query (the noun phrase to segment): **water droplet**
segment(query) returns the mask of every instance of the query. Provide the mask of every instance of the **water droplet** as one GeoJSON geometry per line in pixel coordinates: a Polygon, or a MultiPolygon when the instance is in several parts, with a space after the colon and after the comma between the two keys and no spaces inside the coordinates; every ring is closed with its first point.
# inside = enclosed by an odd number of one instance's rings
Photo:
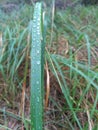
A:
{"type": "Polygon", "coordinates": [[[34,41],[37,39],[33,38],[33,42],[34,41]]]}
{"type": "Polygon", "coordinates": [[[41,51],[37,50],[37,54],[41,53],[39,52],[41,51]]]}
{"type": "Polygon", "coordinates": [[[36,30],[33,30],[33,36],[34,34],[35,32],[36,34],[36,30]]]}
{"type": "Polygon", "coordinates": [[[38,21],[40,21],[40,18],[38,18],[38,21]]]}
{"type": "Polygon", "coordinates": [[[37,88],[38,93],[41,91],[39,90],[41,89],[37,88]]]}
{"type": "Polygon", "coordinates": [[[37,26],[40,26],[40,22],[39,23],[38,21],[37,26]]]}
{"type": "Polygon", "coordinates": [[[36,84],[39,84],[39,81],[37,81],[36,84]]]}
{"type": "Polygon", "coordinates": [[[39,102],[39,97],[37,97],[37,102],[39,102]]]}
{"type": "Polygon", "coordinates": [[[40,65],[40,61],[37,61],[37,65],[40,65]]]}
{"type": "Polygon", "coordinates": [[[38,43],[39,43],[39,40],[35,41],[38,43]]]}
{"type": "Polygon", "coordinates": [[[33,27],[37,27],[36,24],[36,19],[34,19],[34,23],[33,27]]]}
{"type": "Polygon", "coordinates": [[[40,31],[37,31],[38,36],[40,33],[40,31]]]}
{"type": "Polygon", "coordinates": [[[35,48],[35,45],[31,46],[34,48],[35,48]]]}

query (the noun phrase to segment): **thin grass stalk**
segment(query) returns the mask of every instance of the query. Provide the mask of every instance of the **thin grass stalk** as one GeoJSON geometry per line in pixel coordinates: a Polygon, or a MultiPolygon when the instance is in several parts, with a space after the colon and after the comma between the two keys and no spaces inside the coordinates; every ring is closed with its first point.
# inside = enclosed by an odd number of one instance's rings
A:
{"type": "MultiPolygon", "coordinates": [[[[87,48],[88,61],[88,67],[90,70],[91,64],[91,53],[90,44],[88,36],[89,35],[85,35],[86,42],[87,48]]],[[[88,71],[88,75],[89,77],[89,73],[88,71]]]]}
{"type": "Polygon", "coordinates": [[[53,37],[53,30],[54,20],[55,8],[55,0],[53,0],[52,5],[52,13],[51,26],[51,34],[50,45],[52,45],[53,37]]]}

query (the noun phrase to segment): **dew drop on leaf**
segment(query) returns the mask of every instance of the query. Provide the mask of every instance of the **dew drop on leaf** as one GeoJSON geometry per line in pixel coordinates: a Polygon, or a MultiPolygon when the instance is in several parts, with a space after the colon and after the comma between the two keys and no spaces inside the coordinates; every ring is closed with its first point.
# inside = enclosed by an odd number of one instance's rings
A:
{"type": "Polygon", "coordinates": [[[36,84],[39,84],[39,81],[37,81],[36,84]]]}
{"type": "Polygon", "coordinates": [[[40,65],[40,61],[37,61],[37,65],[40,65]]]}
{"type": "Polygon", "coordinates": [[[37,50],[37,54],[41,53],[39,52],[41,51],[37,50]]]}

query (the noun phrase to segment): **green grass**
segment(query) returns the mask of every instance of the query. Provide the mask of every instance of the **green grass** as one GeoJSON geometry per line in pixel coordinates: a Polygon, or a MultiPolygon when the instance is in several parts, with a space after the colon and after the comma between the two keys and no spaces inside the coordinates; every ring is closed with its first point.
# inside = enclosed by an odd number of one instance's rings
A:
{"type": "MultiPolygon", "coordinates": [[[[54,14],[55,14],[53,19],[53,15],[53,10],[47,9],[48,31],[47,29],[46,44],[46,52],[42,51],[45,53],[45,59],[48,63],[50,75],[50,90],[49,105],[44,115],[45,119],[45,125],[44,130],[53,129],[54,126],[57,129],[71,129],[76,130],[74,129],[86,130],[92,128],[92,130],[97,130],[98,128],[97,124],[98,120],[98,112],[97,108],[98,96],[98,53],[97,54],[98,48],[98,6],[91,6],[85,7],[81,6],[77,6],[73,9],[69,8],[64,11],[57,10],[54,14]],[[66,40],[68,43],[68,50],[67,54],[65,53],[66,45],[66,40]],[[52,15],[53,20],[49,17],[48,17],[52,15]],[[64,39],[62,42],[62,38],[64,39]]],[[[27,56],[28,52],[30,52],[32,40],[30,37],[31,20],[33,20],[33,10],[32,6],[24,5],[20,10],[20,12],[15,12],[9,15],[5,15],[0,11],[0,34],[2,34],[2,38],[3,42],[2,47],[0,50],[0,88],[3,87],[1,96],[0,94],[1,101],[5,100],[6,107],[7,105],[9,109],[15,105],[15,99],[19,93],[20,95],[21,93],[22,86],[24,79],[28,79],[26,80],[27,86],[29,86],[28,76],[30,72],[30,64],[27,65],[31,58],[30,54],[27,56]],[[10,94],[13,95],[13,98],[8,98],[10,94]]],[[[30,118],[27,118],[26,113],[24,113],[24,118],[21,118],[20,121],[23,121],[26,127],[26,130],[29,130],[28,126],[31,126],[30,122],[30,118]]],[[[1,124],[0,127],[9,127],[4,124],[1,124]]],[[[6,109],[5,113],[8,118],[9,116],[6,109]]],[[[36,104],[37,100],[32,101],[36,104]]],[[[16,116],[13,112],[14,117],[12,116],[14,119],[16,116]]],[[[26,94],[27,100],[29,98],[26,94]]],[[[39,75],[35,77],[37,79],[39,75]]]]}
{"type": "MultiPolygon", "coordinates": [[[[56,12],[55,18],[54,21],[54,30],[52,34],[53,39],[53,43],[57,43],[51,45],[50,49],[54,48],[51,50],[57,54],[49,54],[49,52],[48,51],[47,57],[52,73],[53,73],[57,80],[59,85],[58,85],[61,89],[65,99],[65,109],[62,105],[62,113],[67,110],[71,110],[69,111],[71,118],[70,116],[70,121],[71,119],[69,126],[68,124],[64,125],[64,128],[69,129],[75,129],[78,127],[82,130],[90,129],[90,124],[92,127],[92,129],[97,129],[96,123],[95,123],[93,127],[89,121],[89,117],[92,122],[97,122],[94,120],[95,114],[97,111],[97,107],[96,109],[98,97],[97,99],[97,97],[98,83],[98,76],[97,72],[98,70],[93,70],[93,66],[97,66],[98,59],[96,56],[98,55],[94,54],[95,52],[95,47],[93,47],[98,45],[98,41],[96,40],[97,36],[97,29],[96,31],[97,25],[97,20],[98,20],[96,16],[97,11],[97,7],[79,7],[81,8],[77,7],[73,10],[69,9],[64,12],[64,11],[60,12],[60,11],[56,12]],[[58,51],[56,45],[60,44],[58,40],[58,38],[62,37],[63,36],[69,43],[69,53],[68,55],[62,54],[64,56],[60,56],[60,54],[58,54],[58,51]],[[77,56],[80,54],[76,52],[81,51],[81,47],[84,52],[82,50],[82,55],[86,50],[86,57],[84,54],[81,58],[88,59],[87,61],[83,61],[83,59],[79,59],[78,63],[77,60],[77,56]],[[92,57],[96,57],[96,65],[92,63],[95,61],[91,61],[92,57]],[[82,121],[85,119],[85,116],[87,116],[86,120],[83,125],[82,121]],[[78,124],[75,128],[74,123],[78,124]],[[65,70],[61,69],[65,67],[65,70]],[[87,111],[89,111],[89,114],[87,114],[87,111]],[[90,101],[90,97],[91,98],[91,100],[93,101],[90,101]],[[92,99],[96,99],[97,100],[93,100],[92,99]],[[68,81],[69,78],[69,83],[68,81]]],[[[55,105],[53,106],[56,107],[60,104],[59,103],[55,105]]],[[[63,51],[63,46],[62,49],[63,51]]]]}
{"type": "Polygon", "coordinates": [[[45,46],[41,44],[45,44],[42,41],[42,40],[45,36],[43,38],[43,31],[42,14],[42,8],[41,3],[37,3],[35,6],[34,11],[33,22],[31,28],[32,26],[32,36],[31,53],[31,100],[30,98],[31,102],[30,101],[31,105],[31,118],[32,130],[42,130],[43,128],[43,91],[44,93],[43,83],[44,77],[43,73],[44,67],[43,69],[44,59],[43,52],[41,51],[44,51],[44,48],[41,47],[45,46]]]}

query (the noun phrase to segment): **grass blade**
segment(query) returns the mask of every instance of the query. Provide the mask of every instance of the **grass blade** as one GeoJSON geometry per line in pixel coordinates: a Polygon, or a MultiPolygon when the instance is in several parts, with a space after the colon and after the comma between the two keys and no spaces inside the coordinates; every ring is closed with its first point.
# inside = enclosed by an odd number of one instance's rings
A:
{"type": "Polygon", "coordinates": [[[31,54],[31,118],[32,130],[42,130],[43,128],[43,66],[44,68],[43,64],[44,52],[43,53],[45,45],[43,45],[45,40],[43,39],[42,38],[43,34],[41,33],[44,32],[43,29],[42,16],[41,3],[36,3],[34,10],[33,22],[32,27],[32,37],[31,54]]]}

